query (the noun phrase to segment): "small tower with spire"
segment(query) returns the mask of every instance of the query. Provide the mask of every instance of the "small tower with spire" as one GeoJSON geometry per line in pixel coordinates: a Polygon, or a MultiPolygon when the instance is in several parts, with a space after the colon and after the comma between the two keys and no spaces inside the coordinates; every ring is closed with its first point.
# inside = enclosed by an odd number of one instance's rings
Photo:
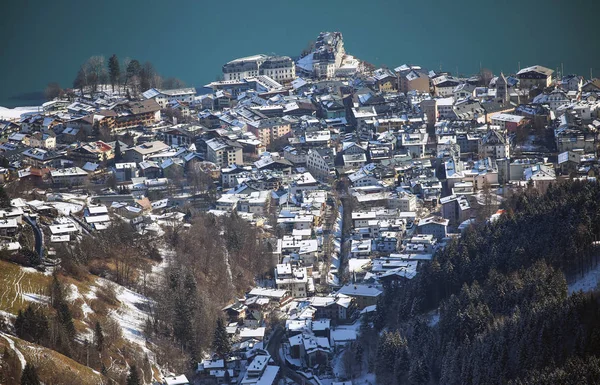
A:
{"type": "Polygon", "coordinates": [[[504,104],[508,103],[509,99],[508,88],[508,84],[506,79],[502,71],[496,81],[496,98],[503,104],[504,104]]]}

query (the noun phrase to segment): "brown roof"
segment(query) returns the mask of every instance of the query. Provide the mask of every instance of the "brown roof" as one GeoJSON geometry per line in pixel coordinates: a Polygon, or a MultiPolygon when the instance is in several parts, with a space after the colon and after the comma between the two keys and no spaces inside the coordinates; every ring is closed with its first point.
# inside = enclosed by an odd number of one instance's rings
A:
{"type": "Polygon", "coordinates": [[[130,109],[133,114],[142,114],[159,111],[161,109],[159,104],[153,99],[146,99],[148,100],[132,102],[130,104],[130,109]]]}

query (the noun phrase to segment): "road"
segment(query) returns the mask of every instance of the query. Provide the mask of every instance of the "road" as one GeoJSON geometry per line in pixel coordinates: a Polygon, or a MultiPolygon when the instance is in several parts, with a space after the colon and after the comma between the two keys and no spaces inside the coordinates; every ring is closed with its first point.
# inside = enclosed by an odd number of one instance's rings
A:
{"type": "Polygon", "coordinates": [[[35,239],[36,245],[35,250],[39,257],[41,262],[45,261],[44,260],[43,245],[43,236],[42,232],[38,226],[36,219],[31,217],[27,215],[23,215],[25,219],[32,228],[34,232],[35,239]]]}
{"type": "Polygon", "coordinates": [[[288,367],[286,362],[280,354],[281,341],[284,335],[284,331],[279,325],[273,335],[269,340],[267,347],[267,350],[277,365],[279,365],[283,376],[290,379],[295,383],[299,385],[310,383],[308,380],[299,374],[294,370],[292,368],[288,367]]]}

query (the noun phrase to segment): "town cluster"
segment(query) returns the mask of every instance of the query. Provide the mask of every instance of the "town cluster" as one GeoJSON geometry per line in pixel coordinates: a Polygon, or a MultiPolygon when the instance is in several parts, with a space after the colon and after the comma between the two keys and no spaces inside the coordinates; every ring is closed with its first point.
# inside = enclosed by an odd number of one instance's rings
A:
{"type": "MultiPolygon", "coordinates": [[[[43,229],[46,250],[55,243],[75,241],[80,233],[103,231],[114,218],[126,219],[141,230],[160,232],[161,226],[202,211],[225,216],[233,212],[262,229],[272,249],[272,277],[223,309],[233,345],[232,357],[208,359],[198,364],[198,374],[222,383],[273,384],[292,370],[308,380],[317,377],[341,380],[339,357],[345,346],[356,340],[361,317],[374,312],[384,283],[411,281],[440,248],[476,221],[493,221],[499,214],[498,205],[512,190],[534,188],[543,191],[560,178],[595,178],[599,169],[596,154],[600,105],[600,80],[565,74],[537,65],[519,69],[514,73],[493,75],[487,70],[470,77],[409,65],[378,69],[347,54],[341,32],[320,33],[311,51],[296,60],[285,56],[254,55],[224,63],[222,79],[204,86],[210,92],[198,95],[195,88],[145,90],[137,100],[106,90],[89,95],[80,93],[75,100],[59,99],[47,102],[38,110],[1,123],[3,165],[0,175],[4,182],[20,182],[44,192],[37,201],[13,200],[13,207],[3,210],[0,229],[7,248],[21,248],[15,239],[24,218],[43,229]],[[286,322],[280,328],[265,336],[265,321],[274,315],[286,322]],[[35,224],[35,217],[54,210],[59,213],[35,224]]],[[[185,378],[166,378],[168,384],[187,383],[185,378]]]]}

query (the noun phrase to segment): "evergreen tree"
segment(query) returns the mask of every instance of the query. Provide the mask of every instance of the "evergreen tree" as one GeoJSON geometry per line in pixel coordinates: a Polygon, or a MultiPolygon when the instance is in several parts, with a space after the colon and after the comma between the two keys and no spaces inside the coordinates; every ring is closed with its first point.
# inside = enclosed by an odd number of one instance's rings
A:
{"type": "Polygon", "coordinates": [[[409,381],[411,385],[426,385],[429,381],[429,371],[426,365],[422,359],[418,359],[413,361],[410,369],[409,376],[409,381]]]}
{"type": "Polygon", "coordinates": [[[21,385],[40,385],[40,382],[37,373],[36,369],[32,364],[28,362],[23,370],[21,378],[21,385]]]}
{"type": "Polygon", "coordinates": [[[52,281],[50,285],[50,300],[52,308],[58,309],[60,303],[65,302],[65,294],[64,289],[61,283],[58,278],[58,274],[54,273],[52,281]]]}
{"type": "Polygon", "coordinates": [[[96,347],[96,349],[100,352],[102,352],[104,345],[103,346],[104,341],[104,337],[102,328],[98,320],[96,323],[94,333],[94,340],[96,347]]]}
{"type": "Polygon", "coordinates": [[[126,385],[141,385],[139,374],[136,365],[131,365],[130,370],[126,380],[126,385]]]}
{"type": "Polygon", "coordinates": [[[40,344],[48,335],[48,321],[46,315],[41,310],[35,309],[30,305],[23,311],[19,310],[15,323],[15,331],[19,338],[40,344]]]}
{"type": "Polygon", "coordinates": [[[120,78],[120,66],[119,61],[115,53],[109,59],[108,63],[109,75],[110,82],[112,87],[112,91],[114,92],[114,89],[116,83],[117,85],[120,78]]]}
{"type": "Polygon", "coordinates": [[[57,314],[59,323],[63,326],[71,342],[75,336],[76,332],[71,312],[66,302],[61,302],[57,310],[57,314]]]}
{"type": "Polygon", "coordinates": [[[119,140],[117,139],[119,138],[115,138],[114,157],[115,164],[121,161],[122,159],[122,154],[119,140]]]}
{"type": "Polygon", "coordinates": [[[3,186],[0,186],[0,209],[4,209],[12,207],[11,206],[11,201],[3,186]]]}
{"type": "Polygon", "coordinates": [[[364,351],[362,346],[361,344],[357,344],[355,348],[355,360],[358,366],[359,366],[359,370],[362,370],[363,355],[364,351]]]}
{"type": "Polygon", "coordinates": [[[214,333],[213,346],[212,344],[213,349],[218,356],[223,359],[229,355],[231,351],[231,345],[229,337],[227,333],[226,327],[222,318],[218,318],[216,328],[214,333]]]}

